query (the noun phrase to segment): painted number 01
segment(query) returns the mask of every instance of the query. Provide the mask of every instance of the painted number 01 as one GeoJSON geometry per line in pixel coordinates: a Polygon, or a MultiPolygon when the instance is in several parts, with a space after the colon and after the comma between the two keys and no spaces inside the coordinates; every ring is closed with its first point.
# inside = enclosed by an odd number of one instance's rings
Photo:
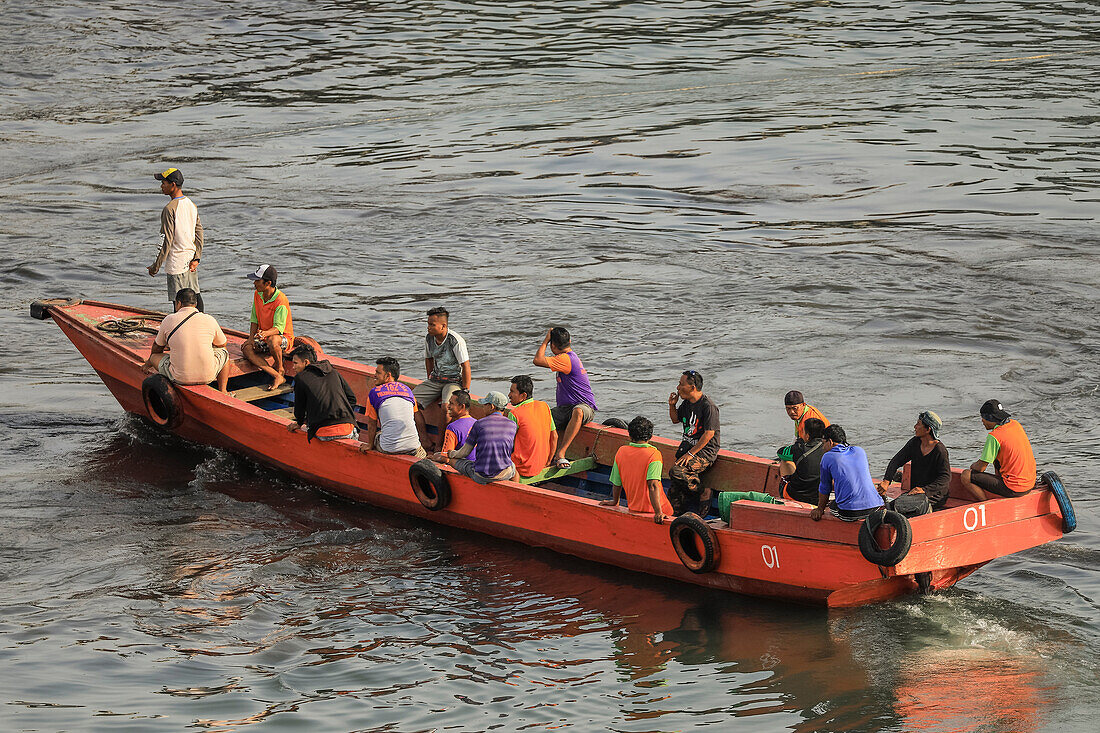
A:
{"type": "Polygon", "coordinates": [[[980,527],[986,527],[986,506],[983,504],[978,507],[971,506],[966,509],[964,513],[964,526],[967,531],[972,531],[980,527]]]}
{"type": "Polygon", "coordinates": [[[762,545],[761,550],[762,558],[766,566],[773,569],[779,567],[779,560],[776,546],[762,545]]]}

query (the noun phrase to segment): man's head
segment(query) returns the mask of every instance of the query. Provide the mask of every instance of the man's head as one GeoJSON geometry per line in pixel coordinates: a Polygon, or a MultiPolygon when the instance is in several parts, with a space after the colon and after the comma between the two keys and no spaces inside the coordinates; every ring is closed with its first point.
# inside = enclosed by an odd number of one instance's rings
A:
{"type": "Polygon", "coordinates": [[[195,290],[188,288],[183,288],[177,291],[174,300],[176,310],[185,307],[197,307],[198,299],[195,290]]]}
{"type": "Polygon", "coordinates": [[[701,394],[703,383],[703,379],[701,374],[694,370],[687,370],[682,373],[677,388],[677,393],[681,399],[690,400],[694,401],[701,394]]]}
{"type": "Polygon", "coordinates": [[[802,392],[795,390],[787,392],[784,398],[784,403],[785,409],[789,417],[793,420],[798,420],[801,416],[804,410],[805,401],[802,392]]]}
{"type": "Polygon", "coordinates": [[[847,440],[845,431],[840,425],[832,424],[824,429],[822,437],[824,446],[827,451],[838,445],[847,445],[847,440]]]}
{"type": "Polygon", "coordinates": [[[550,341],[551,351],[555,354],[559,354],[570,348],[571,340],[570,333],[563,327],[553,327],[550,332],[550,341]]]}
{"type": "Polygon", "coordinates": [[[174,196],[178,196],[183,184],[183,174],[176,168],[170,168],[160,173],[153,174],[155,179],[161,181],[161,190],[165,195],[174,196]]]}
{"type": "Polygon", "coordinates": [[[446,408],[449,420],[453,421],[469,414],[471,400],[469,392],[465,390],[456,390],[451,395],[447,403],[446,408]]]}
{"type": "Polygon", "coordinates": [[[822,439],[825,429],[825,425],[823,421],[817,418],[808,418],[803,425],[807,441],[813,441],[822,439]]]}
{"type": "Polygon", "coordinates": [[[516,375],[511,381],[508,397],[512,405],[517,405],[532,397],[534,387],[532,378],[528,375],[516,375]]]}
{"type": "Polygon", "coordinates": [[[299,343],[290,353],[290,355],[296,371],[300,372],[310,364],[317,362],[317,357],[315,349],[310,345],[306,343],[299,343]]]}
{"type": "Polygon", "coordinates": [[[643,443],[647,442],[652,438],[653,432],[653,426],[652,422],[643,416],[637,416],[628,423],[628,433],[632,442],[637,443],[643,443]]]}
{"type": "Polygon", "coordinates": [[[274,291],[277,286],[277,272],[273,266],[266,264],[262,264],[253,272],[248,273],[246,276],[253,281],[256,290],[267,295],[274,291]]]}
{"type": "Polygon", "coordinates": [[[508,397],[502,393],[497,391],[490,391],[482,398],[477,403],[487,408],[486,412],[490,413],[503,410],[508,405],[508,397]]]}
{"type": "Polygon", "coordinates": [[[926,435],[930,436],[932,440],[939,440],[939,433],[942,428],[942,421],[936,413],[929,411],[919,413],[917,421],[914,427],[915,434],[919,437],[926,435]]]}
{"type": "Polygon", "coordinates": [[[400,376],[400,368],[399,363],[394,357],[383,357],[376,360],[376,368],[375,372],[376,380],[379,384],[391,382],[398,380],[400,376]]]}
{"type": "Polygon", "coordinates": [[[449,314],[445,307],[435,307],[427,311],[427,326],[428,334],[440,341],[448,334],[448,322],[449,314]]]}
{"type": "Polygon", "coordinates": [[[1007,421],[1011,416],[1003,407],[999,401],[995,399],[991,399],[983,403],[979,413],[986,429],[991,429],[1007,421]]]}

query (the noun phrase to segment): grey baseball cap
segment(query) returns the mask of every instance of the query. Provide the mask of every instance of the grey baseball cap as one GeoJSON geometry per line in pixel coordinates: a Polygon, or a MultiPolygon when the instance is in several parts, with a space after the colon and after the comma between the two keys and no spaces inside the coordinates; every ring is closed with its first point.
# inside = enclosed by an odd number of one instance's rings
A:
{"type": "Polygon", "coordinates": [[[499,409],[504,409],[508,404],[508,397],[499,391],[490,391],[482,398],[478,402],[484,405],[491,405],[499,409]]]}

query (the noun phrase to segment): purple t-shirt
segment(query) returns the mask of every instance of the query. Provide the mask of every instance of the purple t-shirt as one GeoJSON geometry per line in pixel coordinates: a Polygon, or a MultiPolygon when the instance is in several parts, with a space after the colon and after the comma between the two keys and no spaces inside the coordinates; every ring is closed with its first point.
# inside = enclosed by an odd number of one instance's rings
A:
{"type": "Polygon", "coordinates": [[[517,427],[516,423],[501,413],[495,412],[475,422],[470,428],[465,444],[475,446],[477,451],[477,459],[474,463],[475,471],[485,476],[495,476],[513,464],[511,459],[517,427]]]}
{"type": "Polygon", "coordinates": [[[564,406],[569,407],[582,404],[590,405],[593,410],[597,409],[592,389],[586,372],[579,357],[571,349],[551,359],[552,368],[556,373],[556,404],[560,407],[564,406]],[[570,366],[568,374],[556,367],[554,361],[567,356],[570,366]]]}
{"type": "MultiPolygon", "coordinates": [[[[470,431],[472,427],[476,422],[475,418],[467,415],[454,420],[448,425],[445,431],[452,433],[455,437],[455,447],[462,447],[466,442],[470,431]]],[[[477,450],[475,447],[467,457],[468,460],[476,463],[476,458],[477,450]]]]}
{"type": "Polygon", "coordinates": [[[823,455],[821,461],[819,494],[827,495],[832,490],[838,508],[850,511],[874,508],[883,505],[883,500],[876,490],[869,469],[868,459],[864,450],[858,446],[838,445],[823,455]]]}

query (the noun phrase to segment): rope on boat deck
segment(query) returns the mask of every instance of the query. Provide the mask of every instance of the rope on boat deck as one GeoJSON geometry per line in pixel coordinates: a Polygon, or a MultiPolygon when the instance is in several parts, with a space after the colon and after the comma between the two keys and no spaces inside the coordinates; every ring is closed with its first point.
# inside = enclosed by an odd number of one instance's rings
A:
{"type": "Polygon", "coordinates": [[[140,318],[117,318],[106,320],[96,324],[96,329],[113,334],[123,334],[138,331],[154,334],[158,333],[158,329],[146,324],[146,320],[159,321],[163,317],[153,317],[149,316],[140,318]]]}

